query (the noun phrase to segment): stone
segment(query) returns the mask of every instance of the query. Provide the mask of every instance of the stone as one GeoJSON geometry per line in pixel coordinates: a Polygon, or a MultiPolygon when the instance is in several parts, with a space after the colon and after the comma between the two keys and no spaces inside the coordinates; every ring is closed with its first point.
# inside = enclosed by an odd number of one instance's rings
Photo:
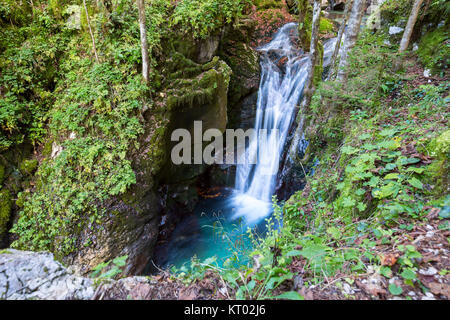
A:
{"type": "Polygon", "coordinates": [[[86,300],[91,298],[94,293],[94,287],[92,279],[80,277],[72,274],[60,263],[55,261],[52,253],[40,252],[19,251],[12,249],[8,249],[0,252],[0,299],[18,300],[31,299],[65,300],[72,299],[86,300]]]}
{"type": "Polygon", "coordinates": [[[390,28],[389,26],[389,35],[394,35],[400,33],[405,29],[400,27],[395,26],[391,26],[390,28]]]}
{"type": "Polygon", "coordinates": [[[423,275],[429,276],[436,275],[438,273],[437,269],[433,267],[430,267],[426,270],[422,270],[424,269],[419,270],[419,273],[423,275]]]}
{"type": "Polygon", "coordinates": [[[78,5],[69,5],[65,11],[65,13],[70,14],[66,22],[66,28],[72,30],[81,30],[81,7],[78,5]]]}
{"type": "Polygon", "coordinates": [[[207,39],[200,41],[199,47],[199,51],[197,59],[198,64],[199,63],[205,63],[211,61],[211,60],[216,54],[219,46],[220,40],[220,36],[212,36],[207,39]]]}

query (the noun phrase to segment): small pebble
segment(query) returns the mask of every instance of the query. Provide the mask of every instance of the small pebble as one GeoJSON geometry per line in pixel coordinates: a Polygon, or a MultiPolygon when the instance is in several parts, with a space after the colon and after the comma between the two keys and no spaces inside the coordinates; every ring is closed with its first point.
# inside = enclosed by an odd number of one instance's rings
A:
{"type": "Polygon", "coordinates": [[[438,271],[434,267],[430,267],[426,270],[419,270],[419,273],[425,275],[431,276],[432,275],[436,275],[438,271]]]}

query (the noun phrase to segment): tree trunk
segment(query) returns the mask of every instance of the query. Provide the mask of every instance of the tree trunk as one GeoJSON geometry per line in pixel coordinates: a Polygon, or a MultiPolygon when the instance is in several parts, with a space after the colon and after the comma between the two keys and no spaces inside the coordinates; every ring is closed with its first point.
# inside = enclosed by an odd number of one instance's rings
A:
{"type": "Polygon", "coordinates": [[[354,0],[351,12],[347,29],[345,33],[345,38],[344,43],[342,49],[338,71],[337,76],[337,80],[346,82],[348,73],[347,67],[348,63],[348,57],[351,50],[352,50],[356,43],[360,30],[361,23],[366,4],[366,0],[354,0]]]}
{"type": "Polygon", "coordinates": [[[319,64],[322,57],[318,56],[324,53],[322,49],[322,51],[318,50],[319,30],[321,7],[321,0],[315,0],[314,3],[313,16],[312,25],[310,47],[309,52],[311,62],[309,67],[308,74],[305,84],[304,88],[304,92],[303,107],[308,108],[310,104],[313,93],[314,93],[315,85],[316,66],[319,64]]]}
{"type": "Polygon", "coordinates": [[[343,17],[343,21],[340,27],[338,32],[336,45],[331,59],[330,68],[330,76],[329,78],[330,80],[335,77],[336,73],[336,64],[342,39],[345,29],[345,27],[348,21],[350,14],[353,2],[353,0],[347,0],[349,1],[345,4],[345,8],[343,17]]]}
{"type": "Polygon", "coordinates": [[[92,30],[90,22],[89,14],[87,8],[86,4],[86,0],[83,0],[83,3],[85,11],[87,22],[91,38],[93,47],[94,54],[97,62],[98,64],[99,60],[98,55],[96,50],[95,39],[92,30]]]}
{"type": "MultiPolygon", "coordinates": [[[[301,113],[306,114],[311,102],[312,97],[314,92],[316,83],[314,81],[318,62],[322,59],[323,50],[318,50],[320,46],[318,41],[319,39],[319,31],[321,7],[321,0],[315,0],[312,18],[312,23],[311,36],[309,48],[311,62],[308,68],[308,75],[304,87],[302,104],[301,109],[301,113]]],[[[290,161],[296,161],[296,153],[298,149],[298,146],[302,138],[303,124],[304,121],[302,117],[295,131],[293,139],[289,148],[289,153],[290,161]]]]}
{"type": "Polygon", "coordinates": [[[306,52],[308,52],[310,44],[311,38],[312,19],[313,11],[309,0],[297,0],[297,7],[299,15],[299,23],[298,27],[299,37],[299,42],[302,48],[306,52]]]}
{"type": "Polygon", "coordinates": [[[401,40],[399,49],[399,53],[403,53],[408,47],[409,43],[414,27],[415,23],[416,23],[420,8],[423,2],[423,0],[415,0],[404,32],[401,40]]]}
{"type": "Polygon", "coordinates": [[[140,37],[141,43],[142,67],[142,74],[145,82],[147,83],[148,82],[149,74],[149,63],[148,48],[146,28],[145,15],[145,7],[144,0],[137,0],[138,9],[139,13],[140,37]]]}

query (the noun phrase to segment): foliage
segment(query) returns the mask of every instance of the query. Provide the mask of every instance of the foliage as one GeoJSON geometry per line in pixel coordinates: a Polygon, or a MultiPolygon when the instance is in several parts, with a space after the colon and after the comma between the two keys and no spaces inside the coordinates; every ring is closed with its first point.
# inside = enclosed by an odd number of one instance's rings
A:
{"type": "Polygon", "coordinates": [[[322,33],[329,33],[333,31],[333,23],[329,19],[322,17],[320,19],[319,32],[322,33]]]}
{"type": "MultiPolygon", "coordinates": [[[[4,150],[15,144],[19,144],[26,140],[36,143],[41,142],[45,134],[45,128],[46,113],[54,101],[51,95],[58,70],[58,64],[54,62],[61,54],[67,42],[67,33],[63,29],[61,24],[45,11],[32,20],[29,25],[18,28],[14,26],[2,26],[3,35],[0,40],[0,81],[2,88],[0,95],[0,151],[4,150]]],[[[6,4],[2,2],[2,8],[6,4]]]]}
{"type": "MultiPolygon", "coordinates": [[[[138,27],[134,15],[116,17],[117,11],[110,14],[109,19],[123,28],[120,32],[107,22],[104,23],[110,30],[109,35],[99,44],[98,49],[101,54],[101,63],[95,63],[90,55],[90,50],[85,50],[90,38],[80,45],[80,37],[75,33],[66,34],[63,42],[67,44],[68,48],[60,58],[59,73],[53,91],[46,94],[51,97],[52,107],[46,111],[45,117],[48,121],[48,135],[61,150],[54,159],[48,158],[43,160],[36,174],[37,183],[34,192],[28,195],[18,222],[11,231],[20,236],[12,246],[36,250],[52,250],[63,256],[74,250],[77,239],[77,231],[88,225],[100,224],[105,213],[97,208],[108,198],[124,193],[136,180],[127,155],[130,150],[138,147],[137,140],[143,131],[140,116],[142,105],[142,99],[146,94],[146,89],[139,76],[138,65],[140,59],[139,51],[129,51],[130,46],[138,44],[138,27]]],[[[122,12],[134,12],[131,6],[121,8],[122,12]]],[[[100,20],[99,16],[93,15],[92,20],[93,24],[100,20]]],[[[45,8],[41,15],[34,15],[41,17],[48,13],[45,8]]],[[[27,171],[29,166],[24,164],[23,169],[27,171]]],[[[105,26],[99,23],[98,30],[105,26]]]]}
{"type": "Polygon", "coordinates": [[[98,279],[114,279],[123,272],[123,270],[126,265],[126,261],[128,258],[127,254],[123,256],[117,257],[111,261],[104,262],[99,264],[95,267],[92,270],[90,277],[98,279]]]}
{"type": "Polygon", "coordinates": [[[242,16],[245,6],[249,4],[249,0],[183,0],[178,3],[175,9],[171,22],[171,26],[179,26],[184,33],[192,33],[195,38],[205,38],[219,27],[226,23],[232,23],[242,16]]]}
{"type": "Polygon", "coordinates": [[[6,227],[9,220],[12,204],[12,200],[11,195],[9,190],[5,188],[1,188],[3,189],[0,189],[0,235],[1,235],[6,231],[6,227]]]}
{"type": "Polygon", "coordinates": [[[421,40],[419,46],[418,55],[420,59],[426,68],[430,68],[434,73],[439,73],[443,75],[450,65],[450,45],[449,32],[447,27],[443,26],[442,27],[431,31],[424,35],[421,40]]]}

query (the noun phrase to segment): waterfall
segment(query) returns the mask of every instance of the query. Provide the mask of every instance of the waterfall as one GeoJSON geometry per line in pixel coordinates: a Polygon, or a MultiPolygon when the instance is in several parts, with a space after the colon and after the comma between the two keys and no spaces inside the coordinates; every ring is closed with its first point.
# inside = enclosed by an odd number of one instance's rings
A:
{"type": "MultiPolygon", "coordinates": [[[[234,218],[243,217],[249,222],[255,222],[268,215],[271,211],[271,198],[274,192],[280,161],[290,128],[294,119],[296,107],[300,104],[303,89],[307,76],[307,71],[310,60],[308,55],[302,55],[302,51],[296,47],[295,43],[297,39],[297,23],[288,23],[277,32],[270,43],[258,49],[261,53],[261,77],[258,94],[255,124],[256,138],[251,140],[243,155],[245,163],[237,165],[235,187],[238,192],[235,198],[236,205],[240,207],[234,218]],[[259,135],[262,129],[267,130],[265,136],[259,135]],[[257,164],[251,164],[250,159],[257,159],[257,164]]],[[[324,67],[328,66],[337,39],[331,39],[324,44],[324,67]]]]}

